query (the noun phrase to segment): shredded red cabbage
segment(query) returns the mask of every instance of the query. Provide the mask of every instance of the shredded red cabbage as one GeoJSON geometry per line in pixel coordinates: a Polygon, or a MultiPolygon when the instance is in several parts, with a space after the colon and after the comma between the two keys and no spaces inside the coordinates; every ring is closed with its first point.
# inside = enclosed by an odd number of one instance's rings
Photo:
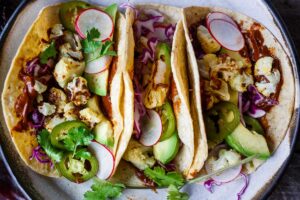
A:
{"type": "Polygon", "coordinates": [[[154,26],[154,30],[153,32],[149,32],[146,36],[148,38],[155,38],[160,41],[166,42],[170,42],[172,41],[176,26],[174,26],[171,24],[166,25],[164,24],[155,24],[154,26]]]}
{"type": "Polygon", "coordinates": [[[155,10],[151,9],[144,9],[146,10],[142,10],[142,14],[141,12],[135,22],[136,36],[138,38],[142,35],[144,35],[148,33],[149,32],[154,32],[155,30],[155,26],[154,28],[155,23],[160,23],[164,21],[164,19],[163,15],[159,12],[155,10]]]}
{"type": "MultiPolygon", "coordinates": [[[[24,69],[25,74],[43,83],[43,84],[47,84],[48,81],[52,78],[52,74],[51,72],[55,64],[53,59],[49,59],[47,63],[43,65],[39,62],[39,58],[35,58],[27,63],[26,66],[25,71],[24,69]]],[[[33,88],[33,85],[32,86],[33,88]]]]}
{"type": "Polygon", "coordinates": [[[142,55],[141,60],[143,64],[147,64],[149,60],[154,61],[155,54],[155,50],[157,43],[158,45],[158,40],[155,38],[150,38],[147,43],[148,48],[145,48],[143,51],[142,55]]]}
{"type": "Polygon", "coordinates": [[[42,149],[40,146],[36,146],[38,147],[34,148],[31,156],[29,159],[32,160],[33,158],[37,160],[39,162],[45,164],[50,164],[51,167],[53,167],[53,164],[51,160],[48,156],[42,149]]]}
{"type": "Polygon", "coordinates": [[[249,85],[246,92],[243,93],[242,100],[242,111],[250,116],[254,118],[259,118],[265,115],[266,113],[266,111],[264,109],[274,105],[278,105],[278,101],[274,100],[275,99],[268,98],[259,93],[259,92],[255,86],[253,85],[249,85]]]}
{"type": "Polygon", "coordinates": [[[216,182],[215,180],[211,179],[210,179],[204,182],[204,184],[205,190],[206,188],[209,192],[213,193],[213,186],[217,185],[215,186],[221,186],[223,183],[216,182]]]}
{"type": "Polygon", "coordinates": [[[122,8],[126,8],[124,9],[129,8],[133,10],[134,10],[135,14],[135,18],[137,18],[139,14],[138,10],[136,9],[134,5],[128,2],[124,2],[126,3],[123,3],[118,7],[122,8]]]}
{"type": "Polygon", "coordinates": [[[240,173],[240,174],[244,180],[245,183],[243,187],[239,193],[237,194],[238,200],[241,200],[242,196],[246,191],[247,187],[248,189],[249,181],[249,177],[243,173],[240,173]]]}
{"type": "Polygon", "coordinates": [[[44,123],[45,117],[45,116],[36,109],[31,113],[29,115],[29,123],[32,128],[38,129],[42,128],[44,123]]]}
{"type": "Polygon", "coordinates": [[[136,139],[139,139],[141,135],[141,123],[140,119],[146,114],[146,109],[144,105],[143,106],[142,97],[142,88],[139,83],[137,79],[135,77],[133,82],[135,94],[134,97],[134,135],[136,139]]]}
{"type": "MultiPolygon", "coordinates": [[[[237,177],[240,177],[241,176],[244,180],[245,183],[243,187],[238,193],[237,195],[238,199],[239,200],[241,200],[242,196],[246,191],[248,187],[249,183],[249,177],[243,173],[240,173],[240,176],[237,177]]],[[[206,188],[209,192],[213,193],[213,187],[216,186],[220,186],[224,184],[227,184],[225,183],[221,183],[216,181],[212,179],[210,179],[204,182],[204,184],[205,190],[206,188]]],[[[234,179],[235,180],[238,178],[234,179]]]]}

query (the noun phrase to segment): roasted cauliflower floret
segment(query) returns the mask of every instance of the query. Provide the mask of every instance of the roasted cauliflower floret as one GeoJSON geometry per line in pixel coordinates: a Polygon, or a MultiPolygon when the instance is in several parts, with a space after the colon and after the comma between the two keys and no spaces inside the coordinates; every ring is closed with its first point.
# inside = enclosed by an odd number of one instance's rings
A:
{"type": "Polygon", "coordinates": [[[214,53],[220,50],[221,46],[219,44],[211,35],[206,27],[202,25],[200,25],[197,29],[197,38],[199,41],[201,45],[201,46],[205,53],[214,53]]]}
{"type": "Polygon", "coordinates": [[[153,167],[155,163],[155,160],[153,156],[151,155],[149,155],[153,153],[152,147],[146,147],[137,142],[138,141],[131,140],[128,145],[127,149],[123,156],[123,159],[129,162],[130,162],[136,167],[141,170],[144,170],[149,167],[153,167]]]}
{"type": "Polygon", "coordinates": [[[65,104],[63,112],[64,112],[64,117],[65,117],[67,121],[77,120],[78,118],[77,113],[78,115],[78,111],[74,104],[72,102],[68,102],[70,103],[65,104]]]}
{"type": "Polygon", "coordinates": [[[60,58],[65,57],[70,57],[80,61],[83,60],[83,55],[81,51],[80,50],[76,51],[72,49],[71,44],[67,43],[64,44],[59,47],[60,57],[60,58]]]}
{"type": "Polygon", "coordinates": [[[69,43],[71,46],[72,50],[76,51],[80,51],[82,48],[82,47],[79,36],[76,34],[69,31],[65,31],[64,34],[64,38],[63,36],[64,41],[69,43]]]}
{"type": "Polygon", "coordinates": [[[62,24],[56,24],[52,27],[50,35],[50,39],[56,38],[62,36],[63,34],[63,32],[64,28],[62,24]]]}
{"type": "Polygon", "coordinates": [[[56,111],[56,106],[48,103],[47,102],[43,102],[45,103],[42,103],[42,105],[38,106],[38,111],[44,115],[47,116],[54,114],[56,111]]]}
{"type": "Polygon", "coordinates": [[[79,111],[79,118],[85,123],[89,125],[89,127],[93,128],[96,124],[100,123],[103,119],[103,116],[100,114],[96,112],[90,108],[84,108],[83,110],[79,111]]]}
{"type": "Polygon", "coordinates": [[[54,127],[59,124],[66,121],[66,119],[65,118],[58,116],[60,115],[56,115],[52,117],[47,117],[45,120],[45,127],[50,133],[54,127]]]}
{"type": "Polygon", "coordinates": [[[60,89],[53,87],[52,87],[49,92],[49,94],[48,98],[49,102],[50,102],[55,105],[57,109],[57,113],[63,113],[64,107],[67,102],[67,97],[65,93],[60,89]]]}
{"type": "Polygon", "coordinates": [[[237,163],[241,160],[241,155],[237,153],[237,152],[233,150],[229,150],[221,149],[219,152],[218,156],[218,160],[217,158],[213,156],[208,159],[207,161],[210,166],[211,166],[212,172],[214,172],[227,167],[233,165],[237,163]]]}
{"type": "Polygon", "coordinates": [[[34,83],[34,87],[35,91],[36,91],[40,94],[41,94],[47,90],[47,86],[37,80],[35,80],[34,83]]]}
{"type": "Polygon", "coordinates": [[[64,57],[59,60],[59,61],[56,65],[54,71],[54,77],[58,83],[60,87],[65,88],[68,82],[72,80],[74,77],[81,76],[83,72],[85,67],[85,63],[76,61],[71,58],[64,57]]]}
{"type": "Polygon", "coordinates": [[[256,62],[254,71],[254,75],[258,77],[260,76],[263,77],[260,81],[255,83],[255,85],[260,93],[261,93],[265,96],[269,97],[272,94],[276,93],[276,89],[278,84],[280,81],[280,73],[278,69],[272,69],[273,67],[273,63],[274,59],[271,57],[262,57],[256,62]]]}
{"type": "Polygon", "coordinates": [[[75,77],[71,82],[67,84],[67,89],[69,97],[69,98],[76,106],[85,105],[88,101],[91,95],[88,88],[86,79],[85,79],[82,77],[75,77]]]}
{"type": "Polygon", "coordinates": [[[213,79],[209,81],[205,81],[204,89],[209,92],[213,94],[219,98],[220,99],[225,101],[229,101],[230,97],[228,86],[228,85],[224,80],[216,78],[213,78],[213,79]]]}
{"type": "Polygon", "coordinates": [[[235,76],[230,79],[229,83],[232,89],[233,89],[239,92],[244,92],[246,91],[248,86],[253,84],[253,77],[244,72],[241,73],[243,74],[236,74],[235,76]]]}

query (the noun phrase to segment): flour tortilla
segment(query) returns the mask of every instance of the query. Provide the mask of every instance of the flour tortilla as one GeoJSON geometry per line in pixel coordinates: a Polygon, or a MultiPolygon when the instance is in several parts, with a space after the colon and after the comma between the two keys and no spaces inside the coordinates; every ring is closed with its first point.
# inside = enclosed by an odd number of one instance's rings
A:
{"type": "MultiPolygon", "coordinates": [[[[289,126],[293,111],[295,98],[295,82],[292,69],[292,66],[288,56],[280,44],[277,40],[268,29],[261,25],[261,32],[264,39],[264,45],[266,45],[274,56],[280,60],[281,68],[281,72],[283,79],[283,85],[282,85],[278,100],[279,100],[279,105],[274,106],[266,115],[269,126],[266,132],[266,137],[269,148],[272,153],[277,149],[281,142],[284,138],[289,126]]],[[[213,7],[189,7],[183,9],[183,20],[185,32],[185,36],[187,41],[187,45],[189,62],[190,67],[194,69],[198,69],[197,62],[194,50],[192,46],[189,34],[189,28],[193,23],[198,22],[202,19],[210,12],[217,11],[225,13],[233,18],[240,26],[242,30],[249,30],[252,24],[257,22],[249,17],[233,11],[221,8],[213,7]]],[[[197,109],[199,113],[200,121],[200,127],[204,130],[203,116],[202,114],[201,101],[197,101],[197,109]]]]}
{"type": "MultiPolygon", "coordinates": [[[[186,51],[183,25],[181,19],[181,9],[164,5],[150,4],[140,4],[134,6],[138,9],[153,9],[158,11],[163,14],[167,22],[177,24],[173,40],[171,56],[171,65],[173,78],[178,92],[178,94],[173,100],[173,106],[176,119],[178,134],[180,139],[183,144],[179,152],[174,160],[178,170],[188,179],[190,169],[193,164],[194,154],[194,131],[194,125],[197,124],[197,116],[192,116],[190,101],[193,102],[194,95],[189,95],[189,84],[187,70],[186,51]]],[[[125,87],[125,90],[131,93],[129,101],[123,104],[130,107],[130,111],[128,115],[124,115],[124,130],[128,130],[128,133],[122,135],[122,140],[119,144],[122,153],[124,153],[132,136],[133,128],[133,121],[134,111],[133,107],[134,103],[134,91],[132,86],[133,70],[133,63],[125,69],[124,75],[125,74],[124,78],[131,88],[130,90],[125,87]],[[130,123],[126,122],[127,119],[130,123]]],[[[135,187],[145,187],[142,181],[139,180],[135,174],[135,170],[130,164],[123,160],[122,160],[115,174],[110,181],[117,182],[121,182],[128,186],[135,187]]],[[[127,9],[126,14],[128,38],[127,54],[133,56],[134,52],[134,39],[132,27],[134,22],[135,12],[131,9],[127,9]]],[[[206,140],[203,144],[206,145],[206,140]]]]}
{"type": "MultiPolygon", "coordinates": [[[[40,174],[51,177],[60,177],[56,169],[51,167],[47,164],[42,164],[34,159],[30,160],[30,157],[34,148],[38,145],[36,136],[32,130],[20,132],[14,131],[13,128],[20,120],[16,115],[14,108],[15,102],[17,98],[22,92],[24,84],[18,77],[18,74],[21,68],[25,67],[27,62],[38,56],[45,46],[42,41],[49,41],[47,30],[57,23],[61,23],[59,17],[59,9],[62,4],[57,4],[45,8],[41,11],[24,38],[22,43],[19,48],[13,61],[6,79],[2,96],[2,103],[6,124],[11,133],[11,136],[16,148],[24,162],[34,171],[40,174]]],[[[115,147],[117,147],[120,138],[123,131],[123,112],[121,111],[123,107],[121,98],[124,92],[122,69],[126,65],[124,57],[124,50],[126,34],[124,27],[125,27],[125,18],[122,14],[118,13],[115,27],[114,40],[117,50],[118,57],[117,66],[117,70],[110,86],[112,107],[112,122],[114,130],[114,135],[115,147]]],[[[117,148],[113,148],[114,155],[117,156],[117,148]]],[[[117,167],[118,162],[116,162],[117,167]]]]}

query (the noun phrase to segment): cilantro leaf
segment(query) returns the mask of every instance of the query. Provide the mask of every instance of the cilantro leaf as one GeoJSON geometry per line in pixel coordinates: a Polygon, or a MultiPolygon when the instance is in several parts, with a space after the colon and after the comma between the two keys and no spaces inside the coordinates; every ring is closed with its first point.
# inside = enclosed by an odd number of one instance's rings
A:
{"type": "Polygon", "coordinates": [[[125,188],[126,187],[122,184],[114,184],[107,181],[102,180],[98,179],[94,179],[94,183],[91,187],[92,190],[90,191],[85,192],[84,197],[85,200],[96,200],[94,199],[101,200],[105,200],[109,198],[115,198],[120,196],[125,188]]]}
{"type": "Polygon", "coordinates": [[[87,37],[88,40],[93,40],[99,38],[101,34],[100,33],[94,26],[89,32],[88,30],[87,37]]]}
{"type": "Polygon", "coordinates": [[[180,192],[178,188],[176,186],[172,185],[170,185],[168,189],[168,193],[167,200],[187,200],[189,199],[189,195],[188,194],[184,192],[180,192]]]}
{"type": "Polygon", "coordinates": [[[39,57],[40,61],[42,64],[46,64],[49,58],[53,58],[56,57],[57,53],[57,51],[55,47],[55,43],[53,40],[50,45],[41,53],[39,57]]]}
{"type": "Polygon", "coordinates": [[[87,32],[87,37],[83,40],[82,41],[83,50],[86,55],[87,59],[88,57],[87,62],[90,62],[101,57],[106,55],[111,56],[115,56],[117,55],[115,51],[111,50],[110,51],[112,44],[113,46],[113,41],[107,41],[103,42],[101,41],[97,41],[101,34],[96,28],[93,28],[88,31],[87,32]]]}
{"type": "Polygon", "coordinates": [[[91,157],[91,153],[88,151],[86,150],[88,149],[81,149],[77,151],[76,152],[74,156],[78,158],[82,158],[87,159],[91,157]]]}
{"type": "Polygon", "coordinates": [[[83,126],[79,126],[81,127],[75,127],[70,129],[67,134],[66,138],[63,141],[64,145],[68,151],[73,151],[73,155],[77,154],[75,153],[78,146],[88,146],[93,138],[94,140],[94,135],[85,127],[83,126]]]}
{"type": "Polygon", "coordinates": [[[44,130],[40,131],[37,137],[38,142],[41,147],[42,147],[45,152],[51,159],[52,160],[56,162],[60,162],[63,156],[63,152],[53,147],[50,141],[50,134],[46,129],[42,129],[44,130]]]}
{"type": "Polygon", "coordinates": [[[160,187],[164,186],[168,186],[172,184],[177,186],[181,186],[184,185],[184,180],[181,174],[177,172],[168,172],[166,173],[164,169],[160,167],[154,167],[154,169],[148,168],[145,169],[144,172],[145,175],[152,180],[160,187]]]}

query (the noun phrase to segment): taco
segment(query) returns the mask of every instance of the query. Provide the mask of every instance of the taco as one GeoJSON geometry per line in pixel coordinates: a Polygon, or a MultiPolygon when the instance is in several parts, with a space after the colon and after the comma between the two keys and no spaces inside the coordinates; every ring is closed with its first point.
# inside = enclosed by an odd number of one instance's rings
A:
{"type": "MultiPolygon", "coordinates": [[[[191,177],[191,169],[195,170],[194,163],[195,145],[195,138],[194,133],[199,133],[198,119],[193,99],[196,95],[188,90],[194,86],[189,80],[186,56],[186,46],[183,27],[180,14],[181,9],[169,6],[149,4],[143,5],[130,6],[126,12],[128,39],[128,50],[127,54],[134,57],[134,64],[127,67],[127,76],[123,78],[132,84],[132,88],[125,88],[126,92],[130,92],[132,97],[125,105],[131,107],[129,115],[124,115],[124,129],[127,130],[127,134],[122,135],[119,149],[123,149],[124,153],[122,159],[114,177],[111,180],[115,182],[122,182],[128,186],[137,187],[169,186],[157,182],[151,178],[151,173],[155,171],[174,173],[179,173],[179,177],[183,177],[187,179],[191,177]],[[194,112],[190,111],[194,108],[194,112]]],[[[204,150],[202,165],[206,158],[204,150]]],[[[204,145],[206,145],[205,135],[203,141],[204,145]]],[[[202,166],[197,168],[199,172],[202,166]]]]}
{"type": "Polygon", "coordinates": [[[125,23],[125,17],[119,12],[116,3],[105,8],[91,5],[84,2],[76,1],[46,7],[42,10],[26,35],[13,61],[6,79],[2,97],[2,103],[6,123],[16,148],[24,162],[33,170],[43,175],[54,177],[63,176],[74,182],[83,182],[95,176],[104,179],[110,178],[118,164],[115,160],[117,156],[117,149],[120,137],[123,131],[123,103],[121,99],[124,91],[122,73],[126,65],[126,61],[124,49],[126,40],[125,23]]]}
{"type": "MultiPolygon", "coordinates": [[[[200,74],[201,101],[198,107],[202,113],[200,122],[205,122],[200,125],[205,128],[208,144],[209,155],[202,172],[209,174],[232,165],[248,157],[256,157],[249,163],[245,164],[241,167],[234,168],[237,172],[230,175],[235,176],[241,172],[250,173],[256,170],[278,147],[286,133],[291,119],[294,103],[295,86],[291,64],[286,53],[275,37],[262,25],[250,18],[235,12],[224,9],[211,7],[191,7],[183,9],[183,21],[187,43],[189,65],[199,71],[195,72],[200,74]]],[[[226,182],[236,177],[229,177],[225,180],[215,175],[217,181],[226,182]]]]}

